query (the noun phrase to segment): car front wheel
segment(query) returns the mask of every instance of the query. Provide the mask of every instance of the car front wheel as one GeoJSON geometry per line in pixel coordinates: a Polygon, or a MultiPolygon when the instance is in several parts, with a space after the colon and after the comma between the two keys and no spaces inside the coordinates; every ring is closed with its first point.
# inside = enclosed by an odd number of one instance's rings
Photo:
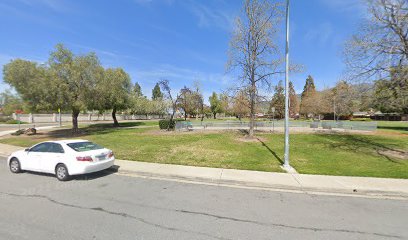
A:
{"type": "Polygon", "coordinates": [[[10,161],[9,165],[10,169],[11,172],[14,173],[20,173],[21,171],[21,167],[20,163],[17,158],[12,158],[10,161]]]}
{"type": "Polygon", "coordinates": [[[67,167],[63,164],[58,164],[55,171],[56,176],[58,180],[63,181],[67,181],[69,179],[69,175],[67,167]]]}

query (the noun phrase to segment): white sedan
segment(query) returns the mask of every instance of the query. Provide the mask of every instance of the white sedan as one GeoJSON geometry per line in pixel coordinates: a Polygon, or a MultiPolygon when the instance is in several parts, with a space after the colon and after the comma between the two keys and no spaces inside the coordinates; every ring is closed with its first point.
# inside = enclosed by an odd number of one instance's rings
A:
{"type": "Polygon", "coordinates": [[[55,174],[58,180],[64,181],[69,179],[70,176],[74,175],[85,174],[100,171],[109,168],[114,165],[114,155],[112,151],[89,141],[85,140],[63,140],[59,141],[49,141],[40,143],[24,150],[16,151],[9,156],[7,163],[12,173],[18,173],[24,170],[39,172],[50,173],[55,174]]]}

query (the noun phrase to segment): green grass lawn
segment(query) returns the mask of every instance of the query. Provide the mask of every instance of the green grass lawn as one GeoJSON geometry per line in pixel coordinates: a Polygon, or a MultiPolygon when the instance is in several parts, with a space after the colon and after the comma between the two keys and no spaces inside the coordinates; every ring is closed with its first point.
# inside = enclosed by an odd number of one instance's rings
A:
{"type": "MultiPolygon", "coordinates": [[[[239,169],[281,172],[280,166],[283,158],[283,134],[260,133],[257,140],[246,141],[242,133],[234,131],[224,132],[165,132],[158,130],[157,122],[132,122],[121,125],[134,128],[113,128],[106,124],[99,124],[81,128],[85,133],[77,138],[91,140],[108,148],[113,149],[118,159],[123,159],[150,162],[239,169]]],[[[291,149],[291,163],[300,173],[334,175],[383,177],[398,178],[408,178],[408,160],[397,157],[393,154],[408,151],[408,135],[398,134],[361,135],[353,134],[292,134],[290,143],[291,149]]],[[[65,138],[69,137],[69,130],[57,130],[44,134],[40,134],[36,136],[19,136],[0,140],[0,142],[17,145],[25,147],[44,140],[65,138]]]]}
{"type": "Polygon", "coordinates": [[[395,132],[404,133],[408,135],[408,122],[392,121],[378,121],[377,124],[378,130],[381,131],[395,132]]]}

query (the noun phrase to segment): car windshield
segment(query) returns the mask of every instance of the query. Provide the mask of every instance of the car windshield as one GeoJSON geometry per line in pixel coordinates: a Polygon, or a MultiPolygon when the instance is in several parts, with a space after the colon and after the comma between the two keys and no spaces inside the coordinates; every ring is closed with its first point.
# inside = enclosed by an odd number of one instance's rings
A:
{"type": "Polygon", "coordinates": [[[94,150],[103,149],[103,147],[99,145],[92,142],[74,142],[76,143],[72,143],[66,144],[73,149],[78,152],[82,152],[94,150]]]}

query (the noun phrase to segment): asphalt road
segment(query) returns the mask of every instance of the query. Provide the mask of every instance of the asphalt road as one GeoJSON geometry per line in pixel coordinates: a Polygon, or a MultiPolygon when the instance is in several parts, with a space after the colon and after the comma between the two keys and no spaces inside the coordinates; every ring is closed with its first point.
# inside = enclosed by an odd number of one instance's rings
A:
{"type": "Polygon", "coordinates": [[[287,239],[408,239],[408,201],[301,194],[194,184],[117,175],[110,171],[76,178],[68,182],[59,182],[52,176],[31,173],[13,174],[8,171],[4,158],[0,158],[0,239],[60,239],[136,239],[140,240],[155,239],[287,239]]]}

